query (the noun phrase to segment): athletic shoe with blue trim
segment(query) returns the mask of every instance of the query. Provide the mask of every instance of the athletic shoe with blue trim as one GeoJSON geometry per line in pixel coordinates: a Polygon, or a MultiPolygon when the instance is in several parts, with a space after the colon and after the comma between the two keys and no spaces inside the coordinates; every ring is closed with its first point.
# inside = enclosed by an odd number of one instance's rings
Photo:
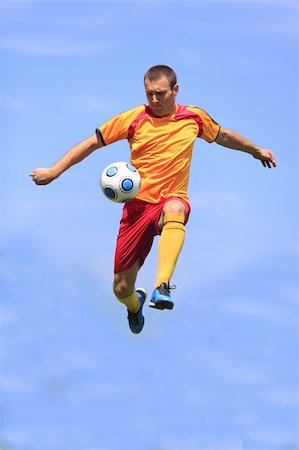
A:
{"type": "Polygon", "coordinates": [[[131,330],[134,334],[137,334],[141,332],[144,325],[144,317],[142,313],[142,310],[147,294],[146,290],[142,288],[137,288],[136,290],[136,294],[137,294],[140,300],[140,307],[137,313],[133,313],[128,311],[128,318],[129,326],[131,330]]]}
{"type": "Polygon", "coordinates": [[[174,305],[174,303],[170,295],[170,288],[169,284],[163,283],[161,283],[159,287],[158,287],[154,290],[150,301],[149,304],[150,307],[162,310],[167,309],[173,309],[174,305]]]}

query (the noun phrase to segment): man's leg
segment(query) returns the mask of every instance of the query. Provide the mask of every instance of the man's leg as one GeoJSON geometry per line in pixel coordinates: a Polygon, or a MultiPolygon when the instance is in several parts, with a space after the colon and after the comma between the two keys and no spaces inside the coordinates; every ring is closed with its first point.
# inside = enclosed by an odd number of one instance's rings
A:
{"type": "Polygon", "coordinates": [[[141,288],[135,289],[135,283],[137,276],[138,271],[140,267],[140,261],[137,261],[132,267],[122,272],[114,274],[114,278],[113,289],[115,295],[120,302],[126,305],[128,312],[128,316],[129,326],[131,330],[134,334],[140,333],[143,327],[144,323],[144,317],[142,313],[142,308],[144,303],[146,299],[146,291],[141,288]]]}
{"type": "Polygon", "coordinates": [[[122,272],[114,274],[113,291],[115,295],[119,301],[127,306],[128,311],[134,313],[138,312],[140,305],[140,301],[138,296],[135,290],[135,283],[139,269],[140,265],[140,261],[137,261],[133,266],[122,272]]]}
{"type": "Polygon", "coordinates": [[[159,287],[162,282],[169,284],[172,275],[184,242],[185,234],[185,216],[186,212],[184,204],[179,200],[172,200],[167,202],[164,206],[160,221],[160,226],[162,230],[158,247],[158,262],[157,277],[155,287],[159,287]]]}
{"type": "Polygon", "coordinates": [[[157,276],[155,286],[156,288],[151,299],[150,306],[159,309],[173,309],[173,303],[170,297],[169,287],[169,283],[174,270],[184,242],[185,234],[185,221],[186,209],[184,203],[179,200],[171,200],[165,203],[159,222],[160,227],[162,230],[158,247],[158,263],[157,276]]]}

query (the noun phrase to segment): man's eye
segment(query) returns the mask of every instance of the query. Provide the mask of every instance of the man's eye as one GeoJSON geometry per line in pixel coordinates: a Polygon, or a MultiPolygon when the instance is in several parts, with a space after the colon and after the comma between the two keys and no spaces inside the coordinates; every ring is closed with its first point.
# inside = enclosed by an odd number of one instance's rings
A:
{"type": "Polygon", "coordinates": [[[165,92],[156,92],[154,93],[148,92],[145,94],[149,97],[153,97],[154,95],[158,98],[160,98],[164,96],[165,96],[165,92]]]}

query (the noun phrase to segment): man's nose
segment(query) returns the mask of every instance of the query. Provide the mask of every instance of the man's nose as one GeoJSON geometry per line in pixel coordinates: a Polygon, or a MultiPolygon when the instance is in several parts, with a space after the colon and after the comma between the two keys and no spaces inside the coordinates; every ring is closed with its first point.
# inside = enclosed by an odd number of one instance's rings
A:
{"type": "Polygon", "coordinates": [[[155,94],[153,94],[152,98],[152,102],[155,103],[159,102],[158,101],[158,100],[155,94]]]}

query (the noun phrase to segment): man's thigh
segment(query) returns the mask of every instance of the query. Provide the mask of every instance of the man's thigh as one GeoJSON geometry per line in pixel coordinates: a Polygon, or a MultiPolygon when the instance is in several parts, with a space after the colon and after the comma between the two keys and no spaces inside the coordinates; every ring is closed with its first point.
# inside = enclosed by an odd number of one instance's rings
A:
{"type": "Polygon", "coordinates": [[[155,234],[155,230],[151,205],[144,202],[136,201],[129,201],[124,208],[116,244],[114,271],[116,273],[122,272],[130,268],[139,260],[141,267],[151,248],[155,234]]]}

